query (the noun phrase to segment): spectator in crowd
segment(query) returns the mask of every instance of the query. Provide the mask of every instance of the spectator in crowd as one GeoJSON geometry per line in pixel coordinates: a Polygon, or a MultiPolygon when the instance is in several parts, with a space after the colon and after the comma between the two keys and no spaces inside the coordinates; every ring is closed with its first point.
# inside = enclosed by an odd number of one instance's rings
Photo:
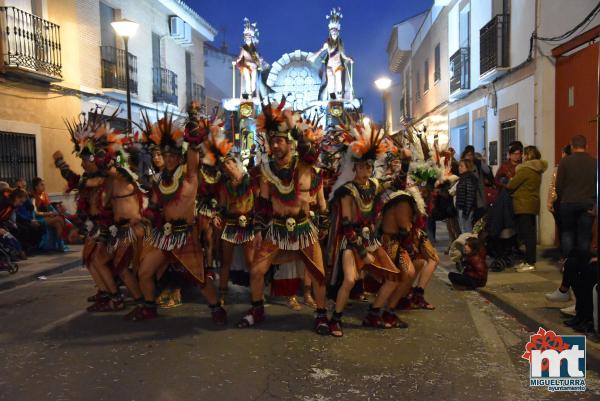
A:
{"type": "Polygon", "coordinates": [[[453,176],[454,175],[458,176],[459,172],[458,171],[458,164],[459,164],[455,157],[456,152],[454,148],[450,147],[449,147],[446,152],[446,156],[449,158],[450,172],[453,176]]]}
{"type": "MultiPolygon", "coordinates": [[[[593,221],[596,213],[594,209],[596,196],[595,188],[597,183],[596,168],[596,160],[586,153],[587,142],[585,136],[578,135],[571,138],[571,154],[563,157],[560,162],[556,173],[555,190],[555,201],[551,204],[557,220],[560,236],[562,258],[566,259],[576,250],[580,255],[590,251],[591,245],[593,221]]],[[[565,264],[561,286],[553,292],[545,295],[547,299],[554,302],[566,302],[570,300],[569,289],[573,284],[576,273],[572,264],[565,264]]]]}
{"type": "Polygon", "coordinates": [[[516,168],[515,176],[511,179],[506,187],[511,194],[513,203],[513,209],[515,214],[519,239],[525,247],[525,261],[516,267],[518,272],[527,272],[535,270],[536,256],[537,231],[536,218],[540,210],[540,194],[541,178],[548,165],[546,161],[541,159],[541,155],[538,149],[534,146],[527,146],[524,150],[524,162],[516,168]]]}
{"type": "Polygon", "coordinates": [[[488,267],[486,263],[486,255],[485,248],[480,240],[474,236],[466,239],[463,251],[464,256],[462,260],[463,273],[453,272],[449,272],[448,277],[452,284],[466,287],[470,289],[474,289],[478,287],[483,287],[487,284],[488,267]]]}
{"type": "MultiPolygon", "coordinates": [[[[556,224],[558,236],[560,240],[560,234],[561,230],[559,207],[560,203],[556,191],[556,179],[557,171],[558,167],[555,167],[550,185],[548,192],[547,203],[547,208],[552,214],[554,218],[556,224]]],[[[571,145],[569,144],[562,148],[562,152],[561,159],[562,159],[571,154],[571,145]]],[[[561,258],[560,263],[561,265],[564,264],[564,258],[561,258]]]]}
{"type": "Polygon", "coordinates": [[[575,135],[571,141],[571,155],[562,159],[557,170],[556,185],[556,193],[560,203],[561,235],[561,246],[562,256],[566,258],[574,248],[583,251],[589,251],[591,246],[592,228],[595,215],[596,187],[597,183],[596,166],[596,160],[586,152],[587,142],[583,135],[575,135]]]}
{"type": "Polygon", "coordinates": [[[522,162],[523,146],[520,141],[515,141],[510,143],[508,151],[508,158],[498,169],[495,176],[495,183],[498,189],[506,188],[508,183],[515,175],[516,171],[516,167],[522,162]]]}
{"type": "Polygon", "coordinates": [[[594,309],[594,303],[593,299],[594,293],[594,285],[596,284],[598,275],[598,264],[597,257],[592,257],[590,251],[585,251],[574,249],[565,262],[565,271],[569,270],[574,272],[571,284],[576,297],[575,316],[565,321],[565,325],[571,327],[575,330],[584,333],[594,333],[594,325],[593,321],[594,309]]]}
{"type": "Polygon", "coordinates": [[[64,217],[59,214],[51,203],[48,195],[45,189],[45,184],[42,178],[37,177],[32,180],[32,194],[34,205],[34,211],[36,219],[45,227],[45,233],[39,248],[46,250],[55,250],[64,252],[66,249],[63,239],[65,234],[66,222],[64,217]]]}
{"type": "Polygon", "coordinates": [[[16,209],[24,203],[27,197],[26,192],[18,188],[14,189],[6,188],[0,193],[0,243],[8,252],[12,260],[23,259],[26,257],[25,256],[20,243],[10,232],[15,228],[11,219],[16,209]]]}
{"type": "Polygon", "coordinates": [[[38,248],[42,237],[45,231],[43,227],[37,219],[35,218],[33,202],[27,191],[25,178],[21,177],[15,182],[15,187],[23,191],[27,194],[26,199],[22,205],[16,209],[16,224],[17,230],[13,233],[17,238],[27,253],[38,248]]]}
{"type": "Polygon", "coordinates": [[[478,158],[473,145],[467,145],[464,150],[461,159],[472,160],[474,167],[474,172],[478,180],[477,203],[473,219],[477,220],[484,215],[488,205],[486,193],[486,187],[494,187],[494,177],[491,168],[485,163],[480,154],[478,158]]]}
{"type": "Polygon", "coordinates": [[[477,177],[474,172],[474,166],[472,160],[468,159],[462,159],[459,163],[459,179],[456,188],[456,207],[458,214],[458,220],[460,229],[462,233],[471,232],[473,227],[473,221],[475,209],[477,208],[477,194],[479,186],[477,177]]]}

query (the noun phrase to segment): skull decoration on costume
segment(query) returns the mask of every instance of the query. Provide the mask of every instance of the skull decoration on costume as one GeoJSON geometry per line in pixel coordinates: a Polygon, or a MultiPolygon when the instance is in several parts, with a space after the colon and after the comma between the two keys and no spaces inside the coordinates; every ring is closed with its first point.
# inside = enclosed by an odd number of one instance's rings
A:
{"type": "Polygon", "coordinates": [[[168,236],[172,234],[172,224],[170,223],[165,223],[163,227],[163,232],[165,236],[168,236]]]}
{"type": "Polygon", "coordinates": [[[286,227],[289,232],[291,232],[295,231],[296,225],[297,224],[295,219],[291,217],[289,217],[286,221],[286,227]]]}
{"type": "Polygon", "coordinates": [[[240,215],[238,219],[238,225],[243,228],[247,227],[248,223],[248,220],[246,216],[244,215],[240,215]]]}
{"type": "Polygon", "coordinates": [[[118,230],[117,226],[113,225],[112,224],[109,228],[110,235],[114,238],[116,238],[117,234],[118,234],[118,230]]]}

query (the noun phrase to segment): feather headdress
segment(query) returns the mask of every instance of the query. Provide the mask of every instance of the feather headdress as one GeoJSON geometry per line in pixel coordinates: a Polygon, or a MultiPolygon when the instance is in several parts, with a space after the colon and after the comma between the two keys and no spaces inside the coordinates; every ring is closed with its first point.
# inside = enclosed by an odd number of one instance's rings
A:
{"type": "Polygon", "coordinates": [[[318,115],[313,115],[311,119],[309,115],[304,118],[299,118],[293,131],[295,134],[298,142],[297,151],[302,160],[312,165],[318,161],[321,150],[321,144],[324,138],[324,132],[322,128],[318,123],[318,115]]]}
{"type": "Polygon", "coordinates": [[[349,153],[350,153],[354,162],[367,161],[374,161],[387,152],[389,147],[387,141],[384,141],[385,135],[384,130],[379,127],[371,121],[367,121],[364,117],[357,122],[356,121],[349,124],[341,124],[339,127],[342,137],[341,141],[347,144],[349,153]]]}
{"type": "Polygon", "coordinates": [[[329,22],[328,23],[328,27],[330,30],[334,29],[339,31],[341,28],[341,18],[342,20],[343,16],[341,13],[341,9],[340,7],[336,8],[333,8],[330,12],[326,17],[326,18],[329,22]]]}
{"type": "Polygon", "coordinates": [[[174,153],[181,154],[183,149],[184,134],[173,120],[173,114],[165,111],[163,117],[153,124],[147,114],[148,113],[142,112],[143,130],[143,137],[145,142],[151,146],[156,146],[160,148],[163,153],[174,153]]]}
{"type": "Polygon", "coordinates": [[[288,109],[284,109],[286,101],[284,96],[279,104],[275,103],[264,105],[262,109],[262,113],[258,116],[256,124],[257,133],[258,132],[266,134],[266,138],[269,140],[275,137],[283,137],[289,140],[296,139],[297,135],[294,131],[300,118],[299,114],[295,113],[288,109]]]}
{"type": "Polygon", "coordinates": [[[123,143],[126,137],[118,131],[110,127],[110,121],[118,112],[118,108],[110,117],[104,114],[105,108],[96,107],[94,110],[90,111],[88,115],[81,113],[78,118],[71,121],[65,119],[64,121],[74,146],[74,153],[80,157],[88,157],[100,167],[106,167],[110,161],[116,160],[118,155],[123,152],[123,143]]]}
{"type": "Polygon", "coordinates": [[[253,43],[258,44],[258,39],[260,32],[258,28],[257,29],[257,24],[256,22],[252,23],[250,21],[247,17],[243,19],[244,25],[243,34],[246,38],[246,36],[250,37],[253,41],[253,43]]]}
{"type": "Polygon", "coordinates": [[[202,159],[202,163],[209,166],[214,166],[219,162],[223,163],[228,159],[233,158],[231,151],[233,144],[230,140],[225,137],[222,127],[218,125],[212,125],[210,128],[210,132],[208,136],[201,146],[203,155],[202,159]]]}

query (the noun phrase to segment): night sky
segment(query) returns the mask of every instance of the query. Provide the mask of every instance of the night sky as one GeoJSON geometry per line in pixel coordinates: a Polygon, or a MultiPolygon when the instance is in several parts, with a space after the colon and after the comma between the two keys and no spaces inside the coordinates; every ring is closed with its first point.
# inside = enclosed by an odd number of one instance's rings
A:
{"type": "Polygon", "coordinates": [[[346,54],[354,59],[354,86],[356,95],[364,98],[364,111],[380,121],[382,113],[381,97],[372,82],[382,74],[394,78],[387,68],[386,46],[391,32],[392,25],[421,12],[431,7],[432,0],[282,0],[278,1],[274,0],[186,0],[198,13],[220,32],[213,43],[219,47],[225,39],[231,52],[237,55],[242,40],[243,18],[247,17],[253,22],[257,22],[260,33],[259,53],[270,65],[284,54],[298,49],[311,52],[319,49],[327,38],[328,34],[326,15],[332,7],[341,7],[343,16],[341,35],[344,42],[346,54]]]}

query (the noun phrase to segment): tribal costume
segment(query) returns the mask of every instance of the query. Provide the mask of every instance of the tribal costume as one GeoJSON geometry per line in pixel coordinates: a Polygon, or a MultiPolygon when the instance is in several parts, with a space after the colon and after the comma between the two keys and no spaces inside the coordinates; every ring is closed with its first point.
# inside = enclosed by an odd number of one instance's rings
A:
{"type": "MultiPolygon", "coordinates": [[[[179,263],[201,284],[205,283],[204,257],[199,242],[198,227],[181,219],[175,220],[165,220],[163,211],[164,207],[178,200],[188,166],[182,164],[178,166],[172,174],[164,168],[153,185],[150,203],[144,214],[152,223],[151,229],[146,230],[146,237],[140,260],[143,260],[152,249],[159,249],[168,253],[170,263],[179,263]]],[[[181,155],[184,138],[184,133],[172,122],[172,115],[166,115],[155,124],[151,123],[145,114],[144,116],[146,139],[160,147],[163,153],[175,153],[181,155]]]]}
{"type": "Polygon", "coordinates": [[[366,326],[382,328],[398,327],[383,321],[381,308],[384,307],[389,297],[403,277],[404,265],[395,265],[377,238],[375,230],[379,213],[378,201],[384,189],[378,179],[372,178],[374,161],[388,149],[383,139],[384,135],[382,130],[372,124],[365,125],[364,121],[359,123],[354,122],[349,126],[341,126],[341,134],[347,144],[341,173],[333,189],[333,201],[331,213],[332,228],[329,232],[327,263],[331,270],[330,285],[337,290],[335,311],[330,322],[331,334],[337,337],[343,336],[341,318],[352,289],[363,270],[383,284],[362,323],[366,326]]]}
{"type": "Polygon", "coordinates": [[[222,218],[223,224],[222,240],[238,245],[246,243],[250,241],[254,238],[253,214],[254,206],[254,194],[250,177],[247,173],[244,173],[241,183],[234,187],[230,178],[223,181],[219,191],[219,198],[223,206],[218,213],[218,216],[222,218]]]}
{"type": "MultiPolygon", "coordinates": [[[[389,259],[381,247],[381,244],[377,238],[375,229],[377,213],[376,203],[382,189],[377,179],[371,178],[364,187],[352,181],[347,183],[337,190],[334,196],[334,201],[349,195],[354,201],[356,214],[352,220],[346,219],[340,215],[334,217],[337,223],[337,230],[332,231],[337,233],[335,245],[327,247],[331,250],[336,249],[343,251],[349,248],[354,253],[356,266],[360,270],[365,269],[379,280],[387,279],[395,281],[399,279],[399,271],[395,264],[389,259]],[[372,253],[376,261],[370,264],[364,264],[363,259],[367,253],[372,253]]],[[[333,264],[332,285],[337,279],[337,275],[340,271],[339,260],[337,264],[332,260],[333,264]]],[[[334,213],[341,214],[341,207],[336,204],[334,213]]],[[[401,269],[404,265],[398,265],[401,269]]]]}
{"type": "Polygon", "coordinates": [[[308,202],[302,199],[301,193],[304,189],[313,197],[321,186],[320,174],[310,163],[318,153],[320,130],[303,124],[299,117],[288,110],[283,110],[285,100],[277,106],[268,105],[263,108],[263,114],[257,119],[257,131],[262,135],[266,136],[275,158],[261,162],[261,190],[255,208],[254,228],[262,238],[261,246],[256,251],[253,262],[251,286],[253,306],[240,322],[238,327],[247,327],[264,320],[264,308],[262,298],[263,278],[270,265],[298,259],[303,261],[307,270],[314,279],[315,291],[318,291],[317,301],[319,305],[315,321],[315,330],[320,334],[329,334],[325,305],[325,271],[318,236],[319,232],[308,214],[308,202]],[[298,140],[297,148],[298,154],[293,154],[293,140],[298,140]]]}
{"type": "MultiPolygon", "coordinates": [[[[114,222],[108,229],[110,236],[108,247],[108,251],[113,255],[113,270],[116,275],[131,266],[136,273],[137,272],[142,251],[144,235],[146,228],[146,223],[142,220],[132,222],[130,218],[121,218],[114,222]]],[[[129,193],[119,195],[111,194],[110,199],[111,202],[124,198],[135,197],[140,213],[143,208],[143,204],[147,191],[142,188],[137,174],[130,170],[128,164],[128,155],[124,152],[120,157],[116,158],[116,172],[119,178],[132,185],[134,189],[129,193]]],[[[115,208],[115,214],[119,213],[115,208]]]]}

